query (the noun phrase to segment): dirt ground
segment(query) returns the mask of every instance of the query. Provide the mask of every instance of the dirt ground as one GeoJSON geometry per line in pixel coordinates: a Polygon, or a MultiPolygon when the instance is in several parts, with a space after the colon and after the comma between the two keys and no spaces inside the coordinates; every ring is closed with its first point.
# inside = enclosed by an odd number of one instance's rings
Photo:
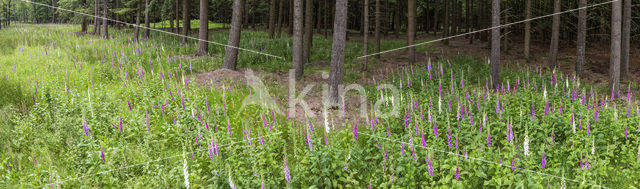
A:
{"type": "MultiPolygon", "coordinates": [[[[413,65],[408,62],[408,53],[403,50],[382,54],[380,60],[370,56],[369,60],[375,63],[368,67],[368,77],[364,76],[355,82],[359,84],[373,85],[378,83],[392,73],[404,70],[412,66],[421,66],[427,63],[425,51],[417,54],[416,61],[413,65]]],[[[530,68],[543,67],[547,64],[549,45],[548,40],[538,39],[532,39],[531,50],[531,59],[527,62],[523,56],[523,41],[521,36],[510,36],[510,43],[507,51],[503,51],[501,58],[503,62],[522,64],[530,68]]],[[[598,42],[596,43],[588,43],[586,54],[585,76],[583,81],[598,85],[606,85],[608,79],[609,57],[609,42],[598,42]]],[[[429,53],[429,57],[435,60],[440,59],[442,55],[451,56],[462,54],[485,60],[491,52],[487,43],[475,39],[473,44],[469,44],[469,39],[462,37],[449,40],[449,46],[439,42],[429,44],[436,52],[429,53]]],[[[305,86],[313,84],[314,86],[305,99],[315,118],[309,118],[310,123],[322,128],[324,124],[322,97],[322,86],[327,83],[327,79],[323,78],[321,72],[306,72],[303,79],[296,81],[296,96],[300,93],[305,86]]],[[[209,72],[196,74],[192,76],[196,83],[204,87],[222,88],[222,85],[238,85],[242,86],[245,80],[244,75],[246,69],[233,70],[219,69],[209,72]]],[[[256,76],[258,76],[267,87],[282,110],[286,111],[288,107],[289,91],[288,73],[272,73],[259,70],[253,70],[256,76]]],[[[360,116],[360,101],[356,92],[350,92],[345,99],[345,116],[337,116],[343,113],[343,109],[329,110],[328,124],[339,129],[344,121],[366,125],[366,119],[360,116]]],[[[558,60],[561,71],[565,74],[572,74],[575,66],[576,49],[574,44],[562,43],[559,46],[558,60]]],[[[631,49],[630,60],[630,69],[632,81],[637,81],[640,77],[640,48],[635,44],[631,49]]],[[[308,119],[303,109],[298,105],[294,119],[301,124],[306,124],[308,119]]],[[[329,65],[328,60],[309,63],[310,67],[329,65]]],[[[417,38],[424,41],[438,39],[438,36],[422,35],[417,38]]],[[[405,40],[401,37],[397,38],[390,34],[386,40],[405,40]]],[[[362,72],[359,70],[347,70],[347,72],[362,72]]],[[[351,40],[359,40],[356,36],[351,40]]],[[[367,109],[371,108],[369,103],[367,109]]]]}

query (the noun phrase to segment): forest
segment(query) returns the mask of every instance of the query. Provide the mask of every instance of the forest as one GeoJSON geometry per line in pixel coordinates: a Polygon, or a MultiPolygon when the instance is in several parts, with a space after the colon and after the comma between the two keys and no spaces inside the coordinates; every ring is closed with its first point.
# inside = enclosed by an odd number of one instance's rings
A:
{"type": "Polygon", "coordinates": [[[640,1],[630,0],[209,0],[0,0],[0,188],[541,188],[640,188],[640,102],[633,97],[640,91],[640,1]]]}

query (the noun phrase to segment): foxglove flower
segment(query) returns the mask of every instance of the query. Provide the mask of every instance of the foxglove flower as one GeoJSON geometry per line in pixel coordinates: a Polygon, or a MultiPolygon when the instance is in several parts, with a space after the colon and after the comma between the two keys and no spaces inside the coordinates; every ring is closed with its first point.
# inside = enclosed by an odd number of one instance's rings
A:
{"type": "Polygon", "coordinates": [[[288,182],[290,182],[291,178],[289,169],[287,159],[285,155],[284,162],[284,170],[285,180],[288,182]]]}
{"type": "Polygon", "coordinates": [[[529,152],[529,138],[527,133],[525,130],[525,135],[523,147],[524,148],[524,152],[525,156],[529,156],[530,155],[529,152]]]}
{"type": "Polygon", "coordinates": [[[102,162],[106,162],[104,153],[103,152],[102,146],[100,150],[102,160],[104,161],[102,162]]]}
{"type": "Polygon", "coordinates": [[[512,156],[512,163],[511,164],[512,172],[515,172],[516,167],[515,166],[515,153],[513,153],[512,156]]]}
{"type": "Polygon", "coordinates": [[[459,175],[460,177],[459,172],[459,166],[457,161],[456,163],[456,167],[455,176],[457,182],[459,179],[459,175]]]}
{"type": "Polygon", "coordinates": [[[543,169],[544,169],[546,165],[546,161],[545,152],[543,148],[542,158],[541,167],[543,169]]]}
{"type": "Polygon", "coordinates": [[[358,130],[357,123],[355,123],[354,126],[354,131],[353,129],[354,135],[354,141],[356,141],[358,137],[358,130]]]}
{"type": "Polygon", "coordinates": [[[403,155],[405,155],[404,145],[404,141],[401,141],[401,155],[405,156],[403,155]]]}
{"type": "Polygon", "coordinates": [[[430,177],[433,177],[433,171],[432,160],[430,157],[428,160],[428,172],[430,177]]]}
{"type": "Polygon", "coordinates": [[[189,187],[189,174],[187,165],[186,154],[184,154],[183,157],[183,167],[184,183],[186,188],[188,189],[189,187]]]}

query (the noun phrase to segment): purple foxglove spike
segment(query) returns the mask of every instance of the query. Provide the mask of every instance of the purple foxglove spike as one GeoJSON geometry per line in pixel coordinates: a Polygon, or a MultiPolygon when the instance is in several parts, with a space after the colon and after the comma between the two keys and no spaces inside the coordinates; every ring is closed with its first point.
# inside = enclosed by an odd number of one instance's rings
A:
{"type": "Polygon", "coordinates": [[[262,134],[260,131],[259,135],[260,133],[260,140],[261,146],[265,145],[264,139],[262,134]]]}
{"type": "Polygon", "coordinates": [[[544,169],[546,165],[546,161],[545,152],[543,149],[542,157],[541,168],[544,169]]]}
{"type": "Polygon", "coordinates": [[[428,160],[428,172],[430,177],[433,177],[433,169],[432,160],[430,157],[428,160]]]}
{"type": "Polygon", "coordinates": [[[106,162],[104,153],[103,152],[102,146],[100,150],[101,154],[101,157],[104,163],[105,162],[106,162]]]}
{"type": "Polygon", "coordinates": [[[545,101],[545,115],[548,115],[549,113],[549,102],[547,101],[545,101]]]}
{"type": "Polygon", "coordinates": [[[590,133],[590,124],[588,119],[587,122],[587,137],[590,133]]]}
{"type": "Polygon", "coordinates": [[[499,150],[498,157],[498,163],[501,164],[502,164],[501,155],[500,151],[499,150]]]}
{"type": "Polygon", "coordinates": [[[452,140],[451,131],[449,127],[448,129],[448,137],[447,135],[448,139],[448,147],[451,148],[452,146],[452,140]]]}
{"type": "Polygon", "coordinates": [[[88,136],[88,132],[87,123],[84,117],[83,118],[83,122],[82,120],[83,127],[84,133],[85,131],[85,136],[88,136]]]}
{"type": "Polygon", "coordinates": [[[284,163],[284,170],[285,180],[288,182],[292,181],[291,180],[291,178],[288,165],[286,157],[285,156],[284,163]]]}
{"type": "Polygon", "coordinates": [[[405,156],[403,155],[405,155],[404,145],[404,141],[402,141],[401,144],[401,155],[405,156]]]}
{"type": "Polygon", "coordinates": [[[459,166],[457,162],[456,164],[456,168],[455,175],[456,181],[459,181],[460,174],[459,173],[459,166]]]}
{"type": "Polygon", "coordinates": [[[327,133],[325,131],[324,135],[324,139],[325,145],[328,145],[327,133]]]}
{"type": "Polygon", "coordinates": [[[489,147],[491,144],[491,140],[490,131],[491,130],[487,129],[487,136],[486,134],[487,138],[487,146],[489,147]]]}
{"type": "Polygon", "coordinates": [[[535,118],[535,106],[532,102],[531,115],[532,119],[535,118]]]}
{"type": "Polygon", "coordinates": [[[424,135],[421,131],[421,140],[423,148],[426,148],[426,142],[424,136],[424,135]]]}
{"type": "Polygon", "coordinates": [[[230,137],[232,136],[231,131],[230,123],[228,119],[227,121],[227,125],[229,138],[230,137]]]}
{"type": "Polygon", "coordinates": [[[438,137],[438,130],[437,125],[435,119],[432,123],[432,127],[433,133],[435,137],[438,137]]]}
{"type": "Polygon", "coordinates": [[[357,121],[354,125],[354,131],[353,129],[354,135],[354,141],[356,141],[358,137],[358,132],[357,121]]]}
{"type": "Polygon", "coordinates": [[[625,125],[624,133],[625,137],[625,141],[627,139],[628,133],[627,126],[625,125]]]}
{"type": "Polygon", "coordinates": [[[312,136],[311,135],[307,136],[308,143],[307,141],[307,143],[309,147],[309,150],[312,151],[312,136]]]}
{"type": "Polygon", "coordinates": [[[132,111],[132,107],[129,99],[127,97],[128,108],[129,106],[130,111],[132,111]]]}
{"type": "Polygon", "coordinates": [[[515,152],[512,156],[512,163],[511,164],[512,172],[515,172],[516,167],[515,166],[515,152]]]}
{"type": "Polygon", "coordinates": [[[58,121],[54,120],[54,129],[57,129],[57,122],[58,121]]]}

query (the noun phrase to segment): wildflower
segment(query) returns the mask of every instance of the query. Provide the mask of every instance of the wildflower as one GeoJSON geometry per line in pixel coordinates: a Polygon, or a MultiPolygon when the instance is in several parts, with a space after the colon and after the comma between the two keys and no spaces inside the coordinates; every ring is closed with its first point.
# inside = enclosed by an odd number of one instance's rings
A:
{"type": "Polygon", "coordinates": [[[230,138],[231,136],[231,129],[229,120],[227,118],[227,122],[228,134],[230,138]]]}
{"type": "Polygon", "coordinates": [[[405,153],[404,146],[404,142],[402,139],[401,144],[401,153],[404,157],[405,153]]]}
{"type": "Polygon", "coordinates": [[[455,176],[457,182],[459,179],[459,175],[460,177],[459,173],[459,169],[458,160],[456,163],[456,167],[455,176]]]}
{"type": "Polygon", "coordinates": [[[285,154],[284,163],[284,170],[285,178],[287,182],[290,182],[291,178],[289,169],[287,159],[285,154]]]}
{"type": "Polygon", "coordinates": [[[184,154],[183,157],[183,167],[184,183],[186,188],[189,188],[189,174],[187,165],[186,154],[184,154]]]}
{"type": "Polygon", "coordinates": [[[433,177],[433,171],[432,160],[430,157],[428,160],[428,172],[430,177],[433,177]]]}
{"type": "Polygon", "coordinates": [[[501,164],[502,164],[501,155],[500,156],[500,151],[499,149],[498,158],[498,163],[501,164]]]}
{"type": "Polygon", "coordinates": [[[593,139],[592,142],[592,147],[591,154],[594,155],[595,153],[595,147],[594,143],[595,143],[593,139]]]}
{"type": "Polygon", "coordinates": [[[543,169],[544,169],[546,165],[546,161],[545,152],[543,148],[542,158],[541,167],[543,169]]]}
{"type": "Polygon", "coordinates": [[[525,156],[529,156],[530,155],[529,152],[529,138],[527,132],[528,131],[525,131],[525,135],[523,147],[524,148],[524,152],[525,156]]]}
{"type": "Polygon", "coordinates": [[[432,127],[433,133],[435,137],[438,137],[438,130],[437,125],[435,119],[432,123],[432,127]]]}
{"type": "Polygon", "coordinates": [[[85,133],[85,136],[89,136],[88,135],[87,123],[85,118],[83,115],[82,125],[83,123],[83,129],[85,133]]]}
{"type": "Polygon", "coordinates": [[[512,156],[512,160],[511,167],[512,165],[511,169],[512,167],[512,172],[515,172],[515,167],[516,169],[515,164],[515,153],[513,153],[512,156]]]}
{"type": "Polygon", "coordinates": [[[106,162],[102,147],[102,145],[100,150],[101,154],[101,157],[104,163],[105,162],[106,162]]]}
{"type": "Polygon", "coordinates": [[[353,133],[354,131],[354,141],[357,140],[358,136],[358,130],[357,123],[355,123],[353,133]]]}
{"type": "Polygon", "coordinates": [[[624,133],[625,137],[626,140],[628,136],[627,126],[625,125],[624,133]]]}
{"type": "Polygon", "coordinates": [[[234,182],[233,181],[231,177],[231,175],[229,172],[228,182],[229,180],[229,185],[231,189],[235,189],[238,187],[236,187],[234,182]]]}
{"type": "Polygon", "coordinates": [[[640,144],[638,147],[638,159],[640,162],[640,144]]]}
{"type": "Polygon", "coordinates": [[[487,146],[489,147],[491,145],[491,141],[490,130],[491,129],[487,128],[487,146]]]}

